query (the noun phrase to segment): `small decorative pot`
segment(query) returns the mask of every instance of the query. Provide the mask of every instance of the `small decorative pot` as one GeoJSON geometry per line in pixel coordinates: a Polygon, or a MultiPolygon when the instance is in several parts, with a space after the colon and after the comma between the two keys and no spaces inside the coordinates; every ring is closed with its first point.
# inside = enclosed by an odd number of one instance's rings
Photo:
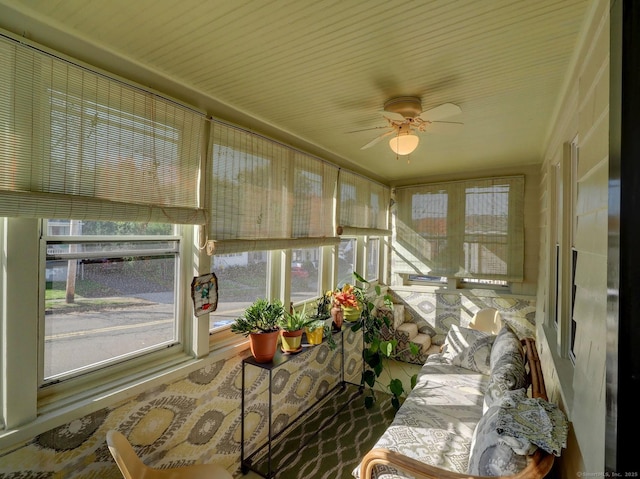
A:
{"type": "Polygon", "coordinates": [[[333,306],[330,311],[333,323],[333,324],[337,330],[341,329],[343,323],[344,317],[344,312],[341,306],[333,306]]]}
{"type": "Polygon", "coordinates": [[[323,329],[322,327],[318,327],[312,331],[311,332],[309,328],[305,328],[308,343],[312,345],[318,345],[322,343],[323,335],[323,329]]]}
{"type": "Polygon", "coordinates": [[[295,331],[289,331],[281,330],[281,338],[282,350],[287,353],[291,353],[298,352],[302,349],[301,347],[301,343],[303,331],[302,329],[295,331]]]}
{"type": "Polygon", "coordinates": [[[360,310],[356,308],[352,307],[343,307],[343,312],[344,318],[346,321],[353,322],[357,321],[360,317],[360,310]]]}

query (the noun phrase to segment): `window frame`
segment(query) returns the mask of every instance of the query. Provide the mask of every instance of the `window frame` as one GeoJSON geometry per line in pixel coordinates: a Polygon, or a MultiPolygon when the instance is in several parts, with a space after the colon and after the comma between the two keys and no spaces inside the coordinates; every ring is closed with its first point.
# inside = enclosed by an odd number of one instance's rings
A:
{"type": "MultiPolygon", "coordinates": [[[[41,275],[40,286],[46,292],[46,274],[47,262],[51,259],[46,247],[52,243],[75,244],[106,243],[131,243],[142,244],[150,242],[161,242],[165,241],[175,243],[175,247],[163,249],[162,254],[173,254],[175,267],[173,282],[174,286],[173,291],[174,296],[173,311],[173,338],[170,343],[161,343],[141,350],[133,351],[72,370],[56,374],[48,378],[44,378],[45,356],[45,349],[46,305],[44,301],[38,304],[41,309],[39,316],[39,342],[38,384],[42,388],[88,374],[96,370],[106,368],[110,369],[117,364],[139,357],[178,346],[183,342],[184,330],[179,319],[183,301],[180,294],[180,275],[182,260],[181,252],[183,240],[178,230],[178,225],[172,225],[173,235],[49,235],[45,233],[49,230],[49,220],[41,219],[41,253],[39,265],[41,275]]],[[[144,256],[145,250],[136,251],[117,250],[107,252],[111,257],[122,257],[135,256],[131,253],[136,253],[140,256],[144,256]]],[[[70,259],[88,259],[99,256],[92,252],[85,254],[77,253],[62,253],[61,256],[70,259]]],[[[154,249],[155,254],[161,252],[154,249]]]]}
{"type": "Polygon", "coordinates": [[[577,323],[574,317],[575,302],[577,289],[576,281],[576,272],[578,263],[579,255],[575,242],[576,238],[578,217],[577,201],[579,184],[578,177],[578,171],[579,151],[577,137],[572,140],[569,146],[570,150],[569,154],[570,158],[570,176],[571,180],[570,185],[570,225],[569,229],[570,239],[570,252],[569,264],[570,272],[569,276],[570,280],[569,317],[569,322],[567,334],[567,343],[568,354],[570,359],[575,366],[576,358],[575,343],[577,327],[577,323]]]}
{"type": "Polygon", "coordinates": [[[361,264],[365,265],[364,272],[364,278],[371,282],[375,283],[380,282],[382,270],[380,266],[383,261],[383,238],[378,236],[369,235],[363,237],[364,252],[363,257],[365,261],[361,264]],[[370,277],[369,264],[371,241],[377,241],[377,256],[376,261],[377,271],[374,273],[375,277],[370,277]]]}
{"type": "Polygon", "coordinates": [[[574,366],[577,358],[574,349],[577,324],[573,317],[576,289],[575,278],[579,260],[579,252],[575,246],[577,222],[578,158],[578,136],[564,143],[559,160],[549,166],[548,190],[551,194],[549,202],[549,210],[550,238],[548,251],[549,259],[549,289],[547,293],[548,314],[546,323],[555,333],[555,348],[559,357],[569,360],[574,366]]]}
{"type": "Polygon", "coordinates": [[[136,375],[131,375],[131,371],[149,367],[152,370],[178,364],[194,357],[193,347],[184,340],[192,335],[192,322],[187,320],[190,315],[186,311],[189,304],[186,300],[186,296],[183,285],[187,283],[186,266],[183,258],[190,257],[186,251],[186,245],[193,236],[189,233],[190,227],[174,225],[174,235],[144,236],[109,236],[110,241],[137,240],[143,241],[169,239],[177,242],[174,296],[174,315],[175,341],[171,344],[132,353],[121,359],[105,361],[94,367],[84,368],[80,374],[63,374],[50,381],[44,381],[44,344],[45,302],[44,293],[46,286],[46,263],[47,259],[46,248],[49,239],[61,240],[70,239],[85,241],[105,241],[106,236],[46,236],[46,219],[38,220],[40,230],[38,264],[37,263],[39,288],[38,313],[38,407],[43,408],[57,407],[61,403],[70,398],[72,400],[79,390],[108,378],[116,378],[120,381],[135,381],[136,375]]]}

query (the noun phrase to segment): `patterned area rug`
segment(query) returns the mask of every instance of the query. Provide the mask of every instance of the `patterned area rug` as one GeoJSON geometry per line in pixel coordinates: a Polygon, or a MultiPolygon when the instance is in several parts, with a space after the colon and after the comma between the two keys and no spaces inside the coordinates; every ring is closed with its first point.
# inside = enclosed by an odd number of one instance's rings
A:
{"type": "MultiPolygon", "coordinates": [[[[363,456],[374,444],[391,422],[395,414],[389,395],[376,391],[377,400],[372,408],[368,409],[364,407],[364,395],[356,385],[348,384],[345,389],[341,390],[320,407],[312,416],[298,422],[272,450],[271,471],[276,471],[274,479],[349,479],[353,477],[351,473],[363,456]]],[[[260,471],[266,476],[267,466],[261,464],[260,471]]]]}

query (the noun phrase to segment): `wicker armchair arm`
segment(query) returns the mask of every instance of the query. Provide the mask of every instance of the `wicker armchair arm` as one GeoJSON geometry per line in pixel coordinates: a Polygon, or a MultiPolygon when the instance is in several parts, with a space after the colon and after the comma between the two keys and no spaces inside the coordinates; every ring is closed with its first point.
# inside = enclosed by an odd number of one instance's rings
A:
{"type": "MultiPolygon", "coordinates": [[[[415,459],[385,448],[374,448],[365,455],[360,466],[360,479],[371,479],[374,466],[379,465],[386,465],[410,474],[416,479],[486,479],[486,477],[457,473],[426,464],[415,459]]],[[[497,476],[502,479],[540,479],[545,477],[553,467],[554,456],[539,449],[530,456],[526,467],[516,475],[504,476],[497,476]]]]}

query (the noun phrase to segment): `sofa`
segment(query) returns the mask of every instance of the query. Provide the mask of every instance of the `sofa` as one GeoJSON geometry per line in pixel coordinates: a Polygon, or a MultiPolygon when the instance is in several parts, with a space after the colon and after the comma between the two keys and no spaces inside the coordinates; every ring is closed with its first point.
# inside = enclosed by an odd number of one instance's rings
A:
{"type": "Polygon", "coordinates": [[[497,334],[452,325],[440,352],[429,356],[419,372],[417,383],[405,399],[391,424],[353,472],[353,477],[368,479],[444,478],[448,479],[492,476],[525,479],[543,478],[551,470],[555,458],[566,445],[567,427],[566,417],[556,406],[548,402],[541,367],[534,340],[530,338],[520,339],[508,325],[504,325],[497,334]]]}

